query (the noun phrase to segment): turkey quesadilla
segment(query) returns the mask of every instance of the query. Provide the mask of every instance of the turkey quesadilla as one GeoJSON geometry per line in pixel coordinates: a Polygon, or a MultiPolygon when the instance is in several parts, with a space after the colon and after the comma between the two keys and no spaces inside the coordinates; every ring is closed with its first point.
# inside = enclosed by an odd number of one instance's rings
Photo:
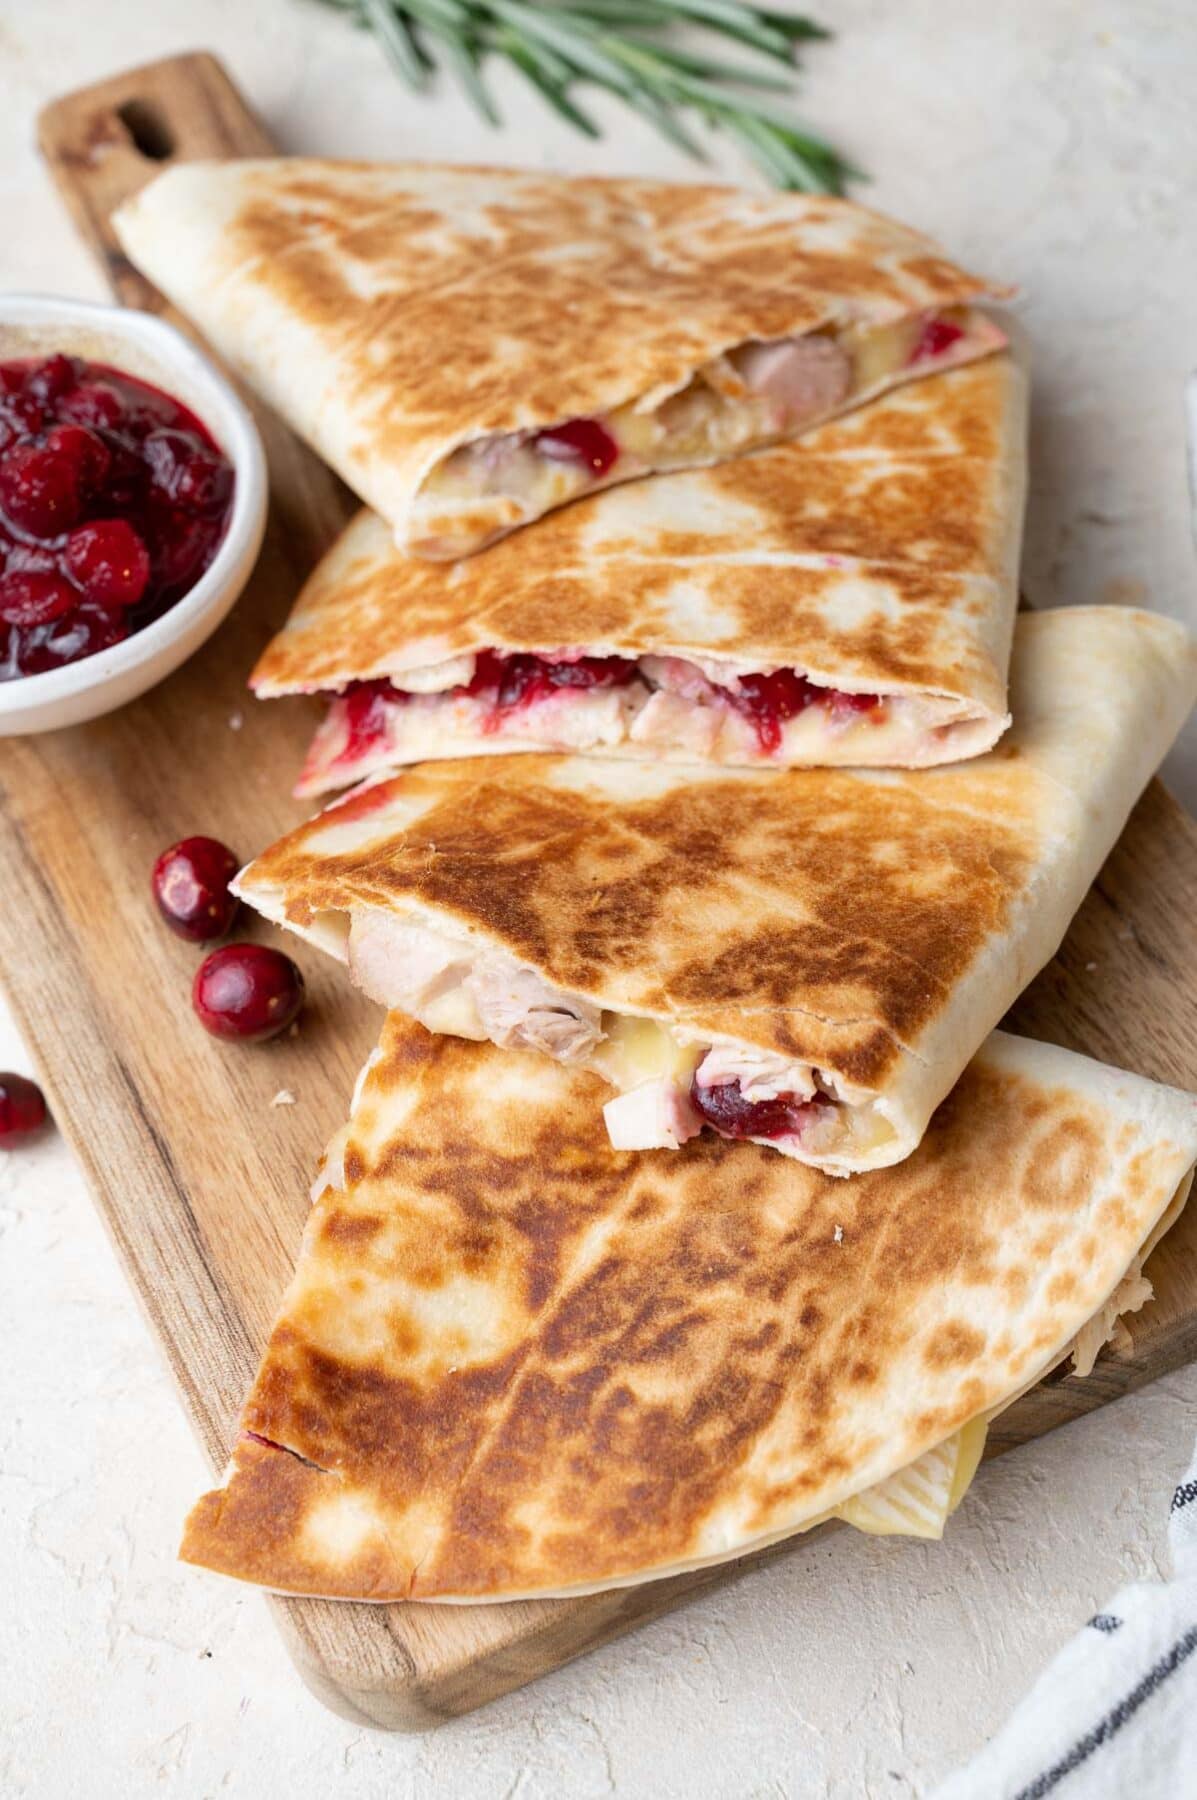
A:
{"type": "Polygon", "coordinates": [[[727,1560],[835,1517],[866,1531],[938,1537],[976,1469],[990,1418],[1071,1354],[1080,1373],[1152,1290],[1141,1263],[1182,1207],[1197,1152],[1197,1100],[1048,1045],[993,1034],[904,1165],[841,1183],[762,1151],[704,1138],[674,1157],[612,1153],[590,1129],[600,1084],[592,1075],[429,1034],[392,1015],[345,1129],[331,1147],[295,1274],[245,1408],[225,1484],[200,1500],[186,1523],[185,1560],[283,1592],[360,1600],[492,1601],[571,1594],[648,1580],[727,1560]]]}
{"type": "Polygon", "coordinates": [[[1025,481],[1026,377],[1009,352],[905,387],[792,443],[721,465],[613,488],[450,568],[404,557],[378,514],[359,514],[311,576],[288,622],[261,657],[250,683],[259,696],[334,691],[296,792],[325,793],[395,766],[432,758],[549,749],[668,761],[755,765],[928,766],[988,750],[1006,726],[1006,677],[1015,608],[1025,481]]]}
{"type": "Polygon", "coordinates": [[[904,382],[986,355],[1006,342],[1002,330],[972,303],[1001,289],[956,267],[924,236],[847,201],[625,179],[568,178],[518,170],[280,160],[181,163],[163,173],[114,214],[114,227],[129,258],[390,525],[402,550],[438,560],[463,556],[584,492],[655,471],[715,462],[798,433],[904,382]]]}
{"type": "Polygon", "coordinates": [[[497,777],[482,759],[427,764],[361,789],[265,851],[232,885],[252,906],[342,958],[365,993],[434,1029],[545,1055],[596,1071],[620,1091],[604,1110],[616,1148],[675,1147],[704,1128],[762,1143],[841,1175],[898,1162],[916,1147],[932,1111],[1013,1000],[1049,957],[1195,698],[1197,658],[1187,633],[1173,621],[1141,611],[1096,606],[1021,616],[1010,670],[1014,724],[995,750],[969,762],[908,774],[892,771],[683,769],[594,758],[528,756],[510,759],[497,777]]]}

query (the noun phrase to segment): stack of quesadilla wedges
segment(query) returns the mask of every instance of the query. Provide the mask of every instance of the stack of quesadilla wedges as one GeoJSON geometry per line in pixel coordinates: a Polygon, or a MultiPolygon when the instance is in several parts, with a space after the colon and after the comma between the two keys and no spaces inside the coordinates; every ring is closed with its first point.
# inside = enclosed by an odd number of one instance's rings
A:
{"type": "Polygon", "coordinates": [[[1190,709],[1197,686],[1197,656],[1182,627],[1147,612],[1098,606],[1022,615],[1017,625],[1011,692],[1015,724],[988,755],[928,771],[679,769],[590,758],[521,756],[504,767],[476,759],[427,764],[367,787],[284,838],[243,870],[234,887],[254,907],[346,961],[355,982],[375,999],[441,1030],[593,1069],[621,1094],[605,1108],[613,1145],[625,1149],[678,1146],[708,1126],[844,1175],[899,1162],[916,1148],[932,1112],[1029,979],[1050,959],[1140,792],[1190,709]]]}
{"type": "Polygon", "coordinates": [[[1197,696],[1197,653],[1181,627],[1145,611],[1095,606],[1014,617],[1025,486],[1026,367],[980,302],[1009,292],[954,267],[929,240],[848,202],[503,171],[294,162],[178,165],[121,210],[115,225],[129,254],[367,503],[310,578],[251,677],[259,696],[329,696],[297,790],[332,804],[254,859],[234,884],[246,902],[336,957],[388,1016],[343,1128],[325,1154],[299,1264],[246,1406],[228,1474],[187,1521],[186,1559],[290,1594],[472,1602],[583,1593],[716,1563],[833,1519],[870,1531],[937,1537],[974,1476],[991,1417],[1065,1359],[1085,1374],[1123,1316],[1151,1299],[1142,1262],[1182,1208],[1197,1157],[1197,1099],[994,1028],[1045,964],[1197,696]]]}
{"type": "Polygon", "coordinates": [[[1026,375],[1008,352],[890,393],[871,406],[761,455],[608,489],[449,569],[402,555],[378,514],[362,512],[321,563],[251,677],[260,697],[325,691],[336,695],[296,790],[302,795],[325,793],[399,765],[436,758],[542,749],[685,763],[926,767],[990,749],[1010,720],[1005,699],[1025,490],[1026,375]]]}

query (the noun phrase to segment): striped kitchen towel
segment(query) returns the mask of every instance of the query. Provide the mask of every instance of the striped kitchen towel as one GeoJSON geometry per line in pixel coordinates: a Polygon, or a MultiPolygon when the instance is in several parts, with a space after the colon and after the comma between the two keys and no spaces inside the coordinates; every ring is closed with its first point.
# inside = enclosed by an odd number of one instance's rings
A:
{"type": "Polygon", "coordinates": [[[1140,1582],[1122,1589],[1052,1661],[1000,1730],[975,1759],[940,1786],[933,1800],[1131,1800],[1197,1800],[1197,1449],[1189,1470],[1174,1494],[1168,1529],[1175,1571],[1169,1583],[1140,1582]]]}

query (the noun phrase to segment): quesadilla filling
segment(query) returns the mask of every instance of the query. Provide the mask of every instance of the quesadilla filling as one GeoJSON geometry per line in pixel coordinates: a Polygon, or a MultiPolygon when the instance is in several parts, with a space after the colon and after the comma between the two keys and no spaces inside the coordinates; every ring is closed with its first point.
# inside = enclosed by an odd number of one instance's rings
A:
{"type": "Polygon", "coordinates": [[[973,359],[1005,343],[1004,336],[983,314],[957,307],[909,315],[885,326],[834,326],[782,340],[744,342],[699,368],[682,388],[666,395],[651,395],[596,416],[570,419],[548,428],[484,437],[459,447],[431,470],[416,495],[409,547],[415,554],[443,560],[470,554],[513,527],[590,491],[646,473],[717,461],[796,435],[894,381],[973,359]],[[495,529],[479,526],[488,501],[497,503],[495,529]]]}
{"type": "Polygon", "coordinates": [[[849,1089],[835,1075],[746,1044],[714,1044],[666,1022],[612,1011],[557,989],[501,951],[449,933],[421,912],[401,914],[360,907],[349,915],[347,957],[354,984],[389,1009],[400,1009],[430,1030],[543,1054],[563,1063],[593,1070],[621,1092],[603,1108],[610,1140],[615,1149],[677,1148],[708,1125],[725,1138],[757,1141],[836,1173],[836,1163],[877,1150],[893,1137],[892,1126],[876,1111],[872,1095],[849,1089]]]}
{"type": "Polygon", "coordinates": [[[751,765],[923,765],[985,748],[979,736],[993,727],[966,704],[947,696],[859,693],[822,685],[792,667],[761,670],[712,659],[649,655],[634,658],[564,649],[550,655],[485,650],[381,679],[353,683],[333,699],[329,715],[314,740],[297,790],[301,795],[331,791],[389,767],[468,751],[550,749],[751,765]]]}

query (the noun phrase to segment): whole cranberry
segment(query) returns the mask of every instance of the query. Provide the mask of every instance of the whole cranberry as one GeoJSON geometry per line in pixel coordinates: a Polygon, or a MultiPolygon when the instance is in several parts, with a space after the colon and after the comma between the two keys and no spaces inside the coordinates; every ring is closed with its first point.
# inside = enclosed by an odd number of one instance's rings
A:
{"type": "Polygon", "coordinates": [[[274,1036],[291,1024],[302,1008],[305,986],[300,970],[290,958],[274,948],[250,943],[228,945],[207,956],[196,973],[192,991],[193,1008],[205,1028],[214,1035],[257,1042],[274,1036]]]}
{"type": "Polygon", "coordinates": [[[0,578],[0,620],[7,624],[28,628],[47,624],[65,614],[77,605],[79,597],[68,581],[56,573],[21,569],[8,572],[0,578]]]}
{"type": "Polygon", "coordinates": [[[179,508],[170,507],[164,514],[156,537],[153,561],[155,579],[162,588],[185,590],[191,587],[203,571],[207,551],[210,545],[210,535],[201,520],[179,508]]]}
{"type": "Polygon", "coordinates": [[[48,448],[29,444],[18,444],[7,451],[0,463],[0,502],[12,523],[30,535],[39,538],[51,538],[70,528],[78,518],[80,510],[80,493],[77,467],[72,461],[48,448]]]}
{"type": "Polygon", "coordinates": [[[173,502],[190,510],[208,511],[226,505],[232,486],[232,471],[227,463],[207,450],[189,433],[164,427],[149,434],[145,443],[145,457],[152,471],[154,481],[173,502]]]}
{"type": "Polygon", "coordinates": [[[210,512],[225,507],[232,491],[233,477],[230,465],[200,449],[189,461],[182,472],[177,489],[177,498],[179,502],[196,510],[210,512]]]}
{"type": "Polygon", "coordinates": [[[76,372],[72,361],[66,354],[56,353],[35,367],[27,376],[25,390],[44,403],[59,399],[71,390],[76,384],[76,372]]]}
{"type": "Polygon", "coordinates": [[[193,836],[176,843],[159,856],[152,871],[152,887],[157,906],[165,922],[179,935],[195,942],[207,942],[225,935],[231,924],[239,904],[228,885],[240,866],[237,858],[222,842],[206,836],[193,836]]]}
{"type": "Polygon", "coordinates": [[[111,465],[111,452],[104,442],[94,431],[77,424],[56,425],[46,434],[45,447],[75,466],[78,485],[83,492],[92,492],[102,485],[111,465]]]}
{"type": "Polygon", "coordinates": [[[82,383],[63,399],[57,410],[61,416],[85,426],[115,428],[121,420],[122,409],[119,397],[110,385],[101,381],[87,381],[82,383]]]}
{"type": "Polygon", "coordinates": [[[536,450],[551,460],[580,463],[598,477],[605,475],[618,459],[620,449],[614,438],[596,418],[576,418],[564,422],[560,425],[538,433],[534,441],[536,450]]]}
{"type": "Polygon", "coordinates": [[[90,599],[107,608],[133,607],[142,597],[150,579],[150,558],[143,539],[128,522],[122,519],[105,519],[75,527],[67,540],[62,558],[71,577],[90,599]]]}
{"type": "Polygon", "coordinates": [[[0,1072],[0,1146],[8,1147],[17,1143],[41,1128],[45,1122],[47,1113],[44,1097],[39,1087],[32,1081],[20,1075],[0,1072]]]}

